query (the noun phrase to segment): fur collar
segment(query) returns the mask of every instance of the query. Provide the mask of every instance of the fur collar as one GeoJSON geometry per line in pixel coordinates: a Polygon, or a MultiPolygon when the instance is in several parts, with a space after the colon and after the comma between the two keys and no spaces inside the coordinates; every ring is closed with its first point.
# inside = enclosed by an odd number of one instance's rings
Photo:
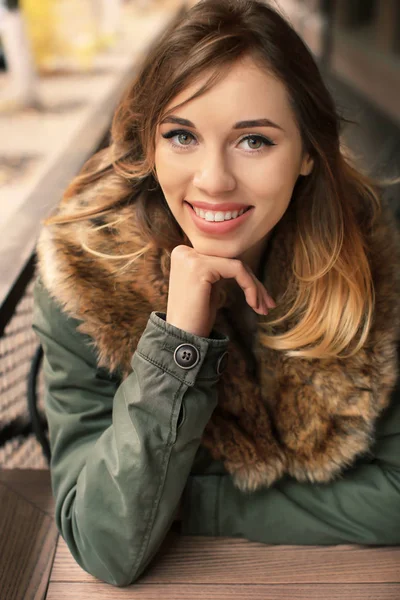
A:
{"type": "MultiPolygon", "coordinates": [[[[251,352],[246,348],[229,306],[218,311],[215,329],[227,334],[231,339],[228,365],[218,384],[218,405],[204,432],[202,443],[216,460],[221,460],[238,488],[249,491],[270,485],[285,474],[302,481],[327,482],[338,476],[360,456],[367,453],[373,444],[376,420],[389,403],[398,375],[397,350],[400,328],[399,292],[400,288],[400,261],[397,229],[384,210],[368,243],[376,296],[375,318],[368,342],[358,354],[349,359],[311,360],[288,357],[262,346],[257,325],[251,352]]],[[[114,276],[115,261],[93,256],[82,249],[79,239],[82,235],[92,249],[105,253],[127,255],[146,245],[134,223],[134,206],[120,208],[102,220],[103,228],[93,231],[84,223],[43,228],[38,245],[38,270],[45,285],[67,314],[82,321],[78,329],[91,337],[97,351],[99,365],[125,376],[129,373],[131,357],[146,326],[151,310],[166,312],[169,269],[169,256],[163,249],[154,249],[129,268],[114,276]]],[[[292,204],[274,229],[264,266],[263,281],[279,307],[279,300],[287,286],[295,221],[292,204]]]]}

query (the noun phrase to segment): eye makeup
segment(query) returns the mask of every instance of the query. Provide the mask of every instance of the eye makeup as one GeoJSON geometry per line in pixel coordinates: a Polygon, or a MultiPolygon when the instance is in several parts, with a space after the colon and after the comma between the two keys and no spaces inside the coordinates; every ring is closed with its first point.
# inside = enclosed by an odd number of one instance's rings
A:
{"type": "MultiPolygon", "coordinates": [[[[194,145],[192,144],[178,144],[173,141],[174,138],[181,136],[187,136],[193,140],[197,140],[194,134],[188,131],[183,129],[178,130],[172,130],[168,132],[160,135],[164,138],[168,140],[171,146],[179,151],[185,151],[185,147],[186,149],[194,145]]],[[[249,150],[244,150],[248,153],[252,154],[261,152],[265,151],[269,147],[277,145],[267,137],[257,134],[248,134],[240,139],[238,143],[240,144],[245,141],[251,140],[255,140],[261,143],[263,145],[259,148],[253,148],[249,150]]]]}

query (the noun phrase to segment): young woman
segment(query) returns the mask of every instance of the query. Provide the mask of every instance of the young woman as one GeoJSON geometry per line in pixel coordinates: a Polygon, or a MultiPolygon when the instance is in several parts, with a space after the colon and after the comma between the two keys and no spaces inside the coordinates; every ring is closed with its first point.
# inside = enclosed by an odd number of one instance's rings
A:
{"type": "Polygon", "coordinates": [[[52,454],[51,469],[58,527],[78,563],[97,578],[122,587],[135,581],[151,561],[175,518],[180,520],[183,534],[238,536],[271,544],[400,544],[400,391],[397,387],[399,326],[399,237],[390,211],[380,198],[377,185],[353,167],[340,142],[340,121],[313,58],[296,33],[277,12],[257,0],[203,0],[181,13],[150,51],[114,116],[110,147],[94,156],[70,185],[57,211],[42,230],[38,246],[35,327],[45,351],[46,405],[52,454]]]}

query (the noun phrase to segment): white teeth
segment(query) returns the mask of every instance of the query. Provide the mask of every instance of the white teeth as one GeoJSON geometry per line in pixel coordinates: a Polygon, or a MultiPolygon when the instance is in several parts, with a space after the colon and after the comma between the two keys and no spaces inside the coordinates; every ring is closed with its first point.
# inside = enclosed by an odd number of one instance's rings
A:
{"type": "Polygon", "coordinates": [[[200,217],[210,222],[221,222],[225,220],[235,219],[236,218],[245,212],[246,208],[243,208],[239,211],[229,211],[225,212],[219,211],[205,211],[194,206],[193,207],[195,213],[200,217]]]}

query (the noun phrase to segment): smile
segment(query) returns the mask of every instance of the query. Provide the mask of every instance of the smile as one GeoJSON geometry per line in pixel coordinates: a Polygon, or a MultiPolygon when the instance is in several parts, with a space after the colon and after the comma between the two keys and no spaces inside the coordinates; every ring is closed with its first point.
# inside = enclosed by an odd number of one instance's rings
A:
{"type": "Polygon", "coordinates": [[[192,205],[192,207],[197,216],[209,222],[220,222],[235,219],[251,208],[252,207],[244,208],[240,210],[221,212],[223,211],[213,211],[200,209],[192,205]]]}
{"type": "Polygon", "coordinates": [[[195,208],[185,200],[184,204],[189,213],[192,220],[196,227],[204,233],[211,234],[219,234],[217,235],[228,233],[241,226],[247,220],[254,210],[254,207],[249,207],[241,209],[238,211],[212,211],[195,208]]]}

